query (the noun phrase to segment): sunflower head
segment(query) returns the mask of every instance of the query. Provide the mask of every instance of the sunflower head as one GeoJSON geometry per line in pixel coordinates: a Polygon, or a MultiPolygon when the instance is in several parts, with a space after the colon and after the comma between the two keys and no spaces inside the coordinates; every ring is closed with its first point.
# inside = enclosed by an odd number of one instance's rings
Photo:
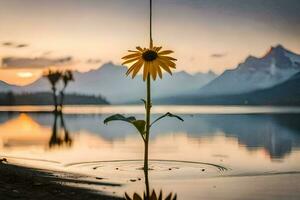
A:
{"type": "Polygon", "coordinates": [[[158,54],[156,51],[150,50],[148,50],[146,51],[142,54],[142,58],[146,61],[150,62],[155,60],[156,58],[157,60],[158,54]]]}
{"type": "Polygon", "coordinates": [[[146,48],[136,47],[136,50],[129,50],[130,54],[126,55],[121,59],[124,59],[123,65],[127,64],[131,64],[126,74],[127,75],[132,74],[132,78],[134,78],[141,69],[143,68],[143,80],[145,81],[149,75],[151,76],[153,80],[157,80],[156,79],[158,75],[161,79],[162,77],[162,69],[172,75],[172,73],[171,69],[175,69],[176,67],[175,61],[177,61],[176,59],[169,56],[168,55],[174,52],[170,50],[162,50],[162,47],[156,47],[146,48]]]}

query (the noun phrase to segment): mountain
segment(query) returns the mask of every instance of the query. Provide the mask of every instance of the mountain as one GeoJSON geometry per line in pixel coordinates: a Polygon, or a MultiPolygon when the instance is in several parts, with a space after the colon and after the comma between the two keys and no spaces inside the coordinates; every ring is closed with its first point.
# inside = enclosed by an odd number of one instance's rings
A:
{"type": "MultiPolygon", "coordinates": [[[[271,48],[262,58],[250,56],[242,63],[238,65],[236,69],[226,71],[218,77],[213,72],[192,74],[187,73],[183,71],[177,72],[172,75],[164,74],[163,80],[158,80],[152,83],[152,97],[155,99],[165,100],[169,97],[175,97],[186,98],[187,103],[194,103],[194,98],[199,100],[199,96],[212,96],[211,99],[215,99],[215,96],[226,96],[230,99],[232,95],[243,94],[259,90],[270,88],[286,81],[300,71],[300,56],[286,49],[283,46],[279,45],[271,48]]],[[[125,75],[127,68],[123,66],[114,65],[113,63],[107,63],[97,69],[86,72],[74,72],[75,82],[70,83],[67,89],[67,93],[74,93],[86,95],[103,95],[109,102],[117,104],[137,101],[145,96],[145,84],[143,84],[142,77],[138,76],[133,80],[125,75]]],[[[12,91],[15,93],[26,93],[43,92],[51,90],[47,79],[41,78],[31,84],[23,87],[10,85],[0,82],[0,91],[12,91]]],[[[214,103],[222,102],[221,99],[214,103]]]]}
{"type": "Polygon", "coordinates": [[[155,100],[155,104],[182,104],[187,105],[185,104],[200,105],[277,105],[300,106],[300,72],[297,73],[291,77],[291,78],[284,82],[266,89],[263,89],[241,94],[226,95],[206,96],[194,96],[190,95],[184,96],[180,96],[165,98],[155,100]]]}
{"type": "Polygon", "coordinates": [[[286,81],[282,83],[267,89],[260,90],[249,93],[244,95],[245,100],[249,98],[248,103],[262,104],[279,105],[300,105],[300,72],[299,72],[286,81]]]}
{"type": "Polygon", "coordinates": [[[15,86],[6,83],[0,80],[0,90],[3,91],[9,91],[13,89],[14,87],[15,86]]]}
{"type": "MultiPolygon", "coordinates": [[[[0,93],[0,105],[10,106],[19,105],[53,105],[53,100],[52,93],[50,92],[27,93],[21,94],[16,94],[8,92],[9,93],[0,93]]],[[[91,96],[76,94],[66,94],[65,97],[64,101],[64,105],[97,105],[110,104],[103,97],[99,96],[91,96]]]]}
{"type": "Polygon", "coordinates": [[[199,94],[208,96],[209,95],[237,94],[248,92],[260,89],[268,88],[285,81],[295,74],[300,71],[300,56],[286,49],[283,46],[279,45],[275,47],[273,47],[269,50],[266,55],[261,58],[250,56],[242,63],[238,65],[236,69],[231,70],[227,70],[222,74],[214,80],[209,83],[200,89],[199,94]]]}
{"type": "MultiPolygon", "coordinates": [[[[116,103],[122,103],[144,98],[145,94],[145,86],[141,76],[138,76],[134,79],[125,76],[127,69],[127,67],[115,65],[111,63],[108,63],[97,69],[82,73],[80,72],[74,72],[75,82],[70,83],[67,89],[67,93],[74,93],[88,95],[103,95],[109,102],[116,103]]],[[[206,84],[218,76],[212,72],[204,73],[199,73],[192,75],[182,71],[180,72],[174,73],[172,77],[168,74],[164,74],[164,79],[153,82],[152,87],[153,88],[152,95],[155,98],[159,98],[172,95],[187,94],[193,93],[195,91],[200,87],[206,84]]],[[[21,87],[7,87],[5,83],[4,86],[0,86],[0,91],[12,91],[16,93],[28,93],[43,92],[51,90],[48,82],[45,78],[41,78],[29,85],[21,87]]]]}

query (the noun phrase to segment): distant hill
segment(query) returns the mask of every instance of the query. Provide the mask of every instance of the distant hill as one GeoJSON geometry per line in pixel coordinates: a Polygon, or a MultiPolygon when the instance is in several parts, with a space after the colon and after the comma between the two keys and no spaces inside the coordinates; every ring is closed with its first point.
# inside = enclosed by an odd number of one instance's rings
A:
{"type": "Polygon", "coordinates": [[[289,106],[296,105],[300,106],[300,72],[299,72],[286,81],[282,83],[272,87],[242,94],[234,95],[218,95],[205,97],[197,96],[179,96],[160,99],[155,100],[155,103],[160,104],[182,104],[187,105],[185,104],[202,105],[291,105],[289,106]]]}
{"type": "MultiPolygon", "coordinates": [[[[145,95],[145,85],[140,76],[138,76],[133,80],[129,77],[124,76],[127,70],[127,67],[115,65],[111,63],[108,63],[95,70],[92,70],[84,73],[78,72],[74,72],[75,82],[70,83],[67,89],[67,93],[73,93],[89,95],[101,95],[108,99],[111,103],[121,103],[143,98],[145,95]]],[[[180,72],[174,73],[172,77],[168,74],[164,74],[164,78],[153,83],[152,87],[153,89],[152,95],[157,98],[181,94],[190,94],[195,92],[202,86],[218,76],[212,72],[204,73],[199,73],[192,75],[182,71],[180,72]]],[[[12,91],[15,93],[30,93],[50,91],[50,86],[47,80],[43,78],[41,78],[31,84],[23,87],[10,86],[6,84],[2,86],[0,83],[0,92],[8,91],[12,91]]]]}
{"type": "MultiPolygon", "coordinates": [[[[14,94],[10,92],[6,93],[0,93],[0,105],[10,105],[8,106],[17,105],[53,105],[53,102],[52,93],[45,92],[41,93],[32,93],[18,94],[14,94]]],[[[96,105],[109,104],[109,102],[104,98],[100,96],[92,96],[73,94],[67,94],[65,97],[64,104],[67,105],[96,105]]]]}
{"type": "Polygon", "coordinates": [[[0,92],[8,91],[13,90],[18,87],[13,85],[12,85],[0,80],[0,92]]]}
{"type": "Polygon", "coordinates": [[[268,88],[283,82],[287,80],[296,73],[300,71],[300,55],[294,53],[286,49],[283,46],[279,45],[271,48],[266,55],[261,58],[250,56],[242,63],[238,65],[236,69],[231,70],[227,70],[217,78],[201,88],[198,92],[199,95],[218,95],[239,94],[256,90],[261,89],[268,88]]]}

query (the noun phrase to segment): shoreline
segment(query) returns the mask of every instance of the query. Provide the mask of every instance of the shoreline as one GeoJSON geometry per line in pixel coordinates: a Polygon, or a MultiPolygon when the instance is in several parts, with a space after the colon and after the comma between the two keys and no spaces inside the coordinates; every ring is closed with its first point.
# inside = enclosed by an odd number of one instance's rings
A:
{"type": "Polygon", "coordinates": [[[26,167],[0,162],[0,195],[1,199],[5,200],[16,199],[47,200],[60,199],[80,200],[84,199],[115,200],[120,200],[124,198],[111,196],[101,192],[95,190],[83,188],[78,187],[78,185],[88,186],[97,185],[105,186],[120,187],[121,185],[117,184],[102,182],[95,177],[95,181],[86,179],[87,178],[82,175],[75,174],[63,172],[38,169],[26,167]]]}

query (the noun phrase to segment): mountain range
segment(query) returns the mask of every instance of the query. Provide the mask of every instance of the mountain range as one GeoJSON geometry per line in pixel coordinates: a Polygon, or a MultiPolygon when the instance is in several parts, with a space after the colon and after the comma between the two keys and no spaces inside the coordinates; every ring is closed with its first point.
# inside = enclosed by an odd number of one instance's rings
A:
{"type": "MultiPolygon", "coordinates": [[[[299,98],[295,92],[290,90],[298,85],[300,68],[300,55],[286,49],[281,44],[270,48],[265,55],[260,58],[252,56],[247,58],[234,69],[227,70],[218,76],[214,72],[190,74],[183,71],[177,72],[170,76],[166,73],[162,80],[155,81],[152,85],[153,90],[152,95],[155,100],[160,103],[189,104],[261,104],[265,103],[274,104],[274,99],[278,100],[277,104],[289,101],[293,98],[299,98]],[[281,99],[283,93],[286,94],[287,99],[281,99]],[[270,101],[266,100],[271,97],[270,101]],[[283,87],[285,91],[281,91],[283,87]]],[[[67,89],[67,93],[75,93],[87,95],[102,95],[110,102],[115,104],[122,103],[135,102],[145,96],[145,84],[141,84],[142,80],[141,76],[137,76],[134,80],[124,75],[128,68],[111,63],[107,63],[97,69],[86,72],[74,72],[75,82],[70,83],[67,89]]],[[[31,84],[23,87],[10,85],[0,81],[0,91],[11,91],[15,93],[32,93],[50,91],[48,80],[41,78],[31,84]]]]}
{"type": "Polygon", "coordinates": [[[295,74],[300,71],[300,56],[286,49],[281,45],[271,48],[262,58],[258,58],[253,56],[249,56],[244,62],[238,65],[235,69],[231,70],[227,70],[222,74],[214,80],[209,83],[200,89],[198,94],[206,96],[217,95],[239,94],[256,90],[268,88],[274,86],[283,82],[287,80],[295,74]]]}
{"type": "Polygon", "coordinates": [[[164,98],[156,99],[154,104],[163,104],[192,105],[295,105],[300,106],[300,72],[299,72],[284,82],[269,88],[238,94],[214,95],[209,96],[189,95],[185,95],[173,97],[164,98]]]}
{"type": "Polygon", "coordinates": [[[164,98],[156,99],[155,104],[175,104],[222,105],[300,105],[300,94],[299,90],[300,82],[300,55],[292,52],[286,49],[283,46],[279,45],[272,48],[261,58],[250,56],[242,63],[232,70],[227,70],[222,74],[198,90],[198,92],[190,95],[180,95],[164,98]]]}
{"type": "MultiPolygon", "coordinates": [[[[88,95],[100,95],[105,97],[110,103],[121,103],[133,101],[144,98],[145,94],[144,93],[146,85],[143,83],[141,75],[132,80],[130,77],[126,77],[125,75],[127,68],[123,66],[114,65],[113,63],[107,63],[97,69],[86,72],[74,72],[74,76],[75,82],[70,83],[67,88],[67,93],[74,93],[88,95]]],[[[182,71],[173,74],[172,76],[165,74],[162,80],[158,80],[152,84],[152,94],[154,98],[160,98],[174,95],[191,93],[195,91],[218,76],[212,72],[204,73],[197,73],[192,75],[182,71]]],[[[3,82],[0,82],[0,91],[2,92],[11,91],[15,93],[33,93],[50,91],[50,86],[48,82],[45,78],[41,78],[36,81],[26,86],[16,86],[7,84],[3,82]]]]}

